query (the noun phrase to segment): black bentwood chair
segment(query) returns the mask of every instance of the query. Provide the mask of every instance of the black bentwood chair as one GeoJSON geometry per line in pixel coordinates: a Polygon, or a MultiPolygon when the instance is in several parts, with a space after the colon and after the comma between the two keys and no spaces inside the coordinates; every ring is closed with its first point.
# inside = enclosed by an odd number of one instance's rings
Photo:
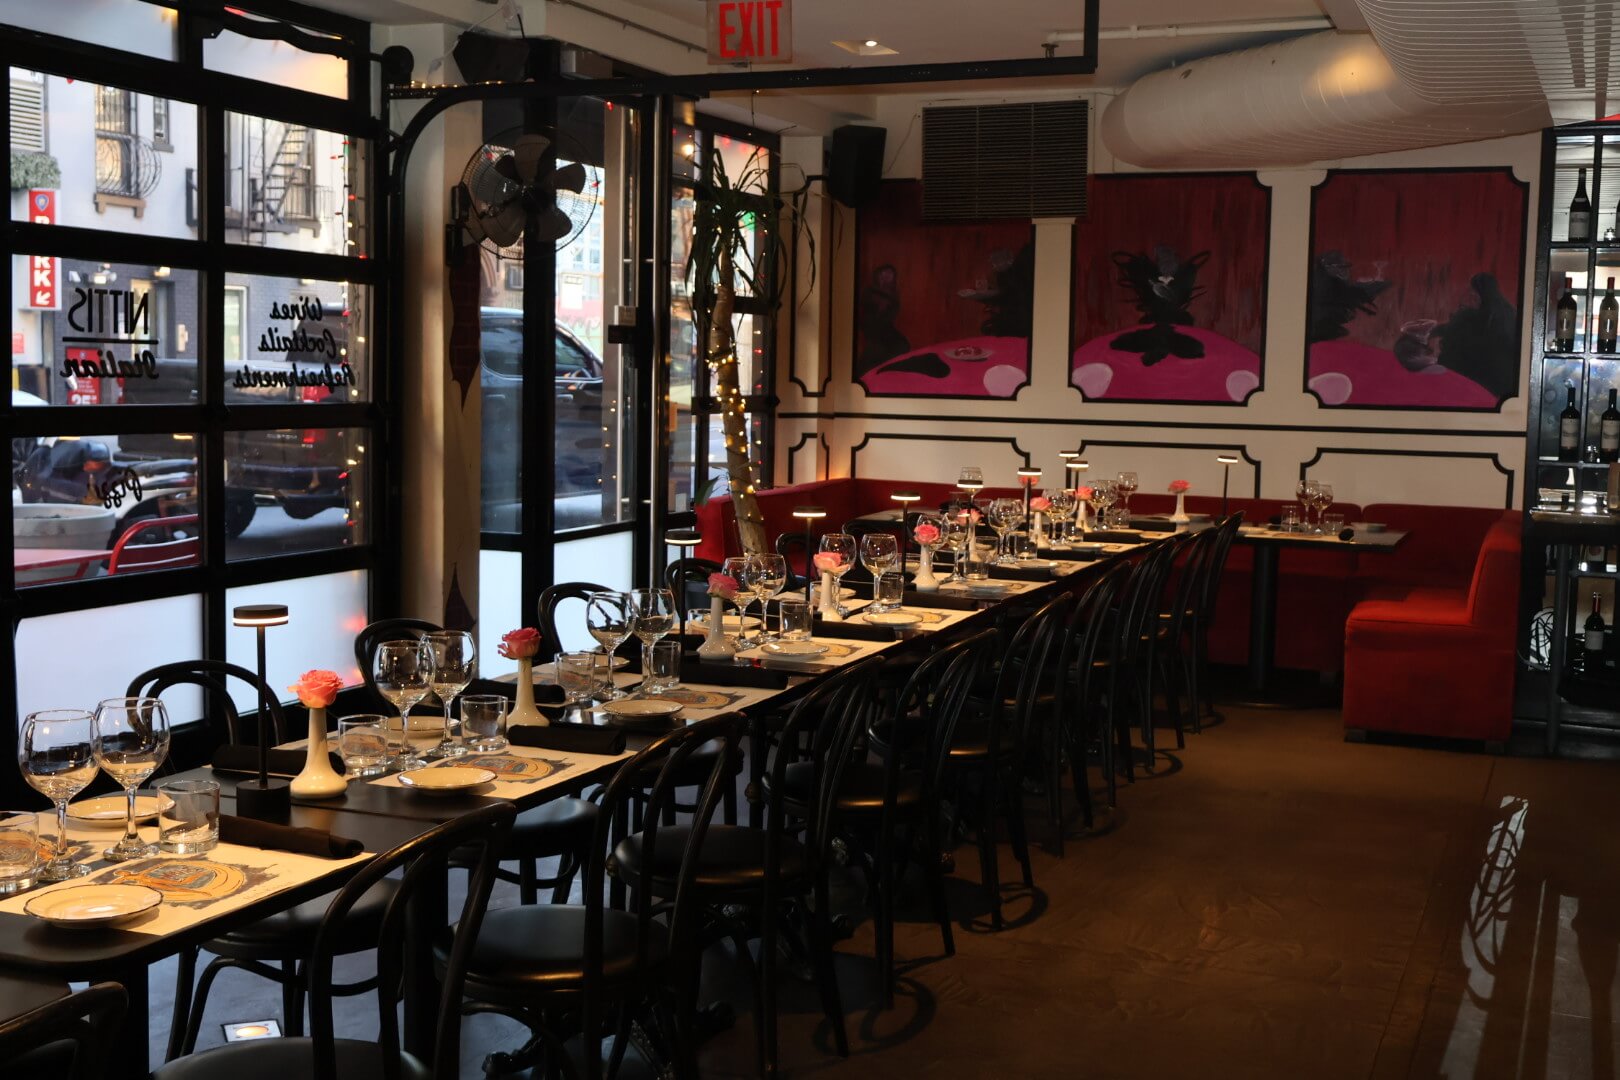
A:
{"type": "Polygon", "coordinates": [[[154,1072],[151,1080],[287,1080],[310,1077],[314,1080],[432,1080],[459,1076],[462,987],[469,953],[486,914],[498,851],[515,814],[508,803],[491,804],[444,823],[371,860],[337,892],[318,928],[304,966],[309,973],[311,1035],[228,1044],[167,1063],[154,1072]],[[436,1020],[433,1061],[423,1063],[401,1048],[399,1009],[414,939],[408,931],[410,906],[423,888],[435,888],[434,875],[442,875],[445,859],[458,849],[477,852],[459,917],[445,932],[439,970],[442,987],[436,1020]],[[337,1039],[334,1034],[332,965],[354,920],[354,910],[383,881],[399,870],[396,890],[380,915],[378,939],[378,1033],[374,1040],[337,1039]]]}
{"type": "Polygon", "coordinates": [[[99,1080],[107,1074],[114,1035],[126,1011],[127,995],[122,985],[110,983],[96,984],[0,1022],[0,1076],[19,1079],[49,1077],[53,1080],[99,1080]]]}
{"type": "MultiPolygon", "coordinates": [[[[508,1060],[511,1067],[545,1059],[549,1069],[596,1080],[603,1075],[602,1032],[609,1010],[616,1011],[613,1046],[605,1072],[616,1077],[630,1042],[631,1025],[638,1022],[671,1074],[684,1079],[698,1077],[693,1039],[699,956],[693,881],[722,787],[731,782],[744,721],[735,714],[725,714],[669,732],[625,762],[605,785],[602,814],[582,880],[583,903],[510,908],[489,912],[467,959],[465,993],[472,1011],[493,1011],[516,1018],[534,1032],[529,1044],[508,1060]],[[651,882],[648,871],[630,873],[605,856],[614,823],[628,820],[637,809],[645,809],[642,840],[651,865],[674,867],[668,893],[651,882]],[[677,787],[686,786],[694,757],[707,748],[710,767],[691,818],[676,828],[661,824],[677,787]],[[630,885],[631,906],[614,903],[606,883],[610,869],[630,885]]],[[[443,961],[460,938],[445,933],[434,948],[443,961]]]]}

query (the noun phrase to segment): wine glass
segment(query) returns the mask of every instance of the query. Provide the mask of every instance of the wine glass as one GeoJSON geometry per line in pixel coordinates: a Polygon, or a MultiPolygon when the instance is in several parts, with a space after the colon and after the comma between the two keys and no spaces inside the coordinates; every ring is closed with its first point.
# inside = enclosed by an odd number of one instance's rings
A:
{"type": "Polygon", "coordinates": [[[1050,505],[1047,521],[1048,545],[1067,547],[1071,530],[1072,518],[1076,504],[1076,497],[1073,491],[1067,488],[1053,488],[1043,492],[1050,505]]]}
{"type": "Polygon", "coordinates": [[[630,608],[630,596],[622,591],[592,592],[587,597],[587,630],[607,655],[607,674],[604,686],[604,700],[616,700],[629,696],[614,685],[613,668],[617,649],[632,636],[630,608]]]}
{"type": "Polygon", "coordinates": [[[93,716],[87,711],[69,709],[55,709],[31,713],[25,719],[20,732],[18,757],[21,773],[28,784],[55,804],[58,829],[56,844],[52,857],[41,870],[40,880],[47,882],[60,881],[90,873],[89,867],[74,862],[68,853],[66,833],[68,802],[89,784],[97,772],[92,736],[93,716]]]}
{"type": "Polygon", "coordinates": [[[650,650],[652,645],[663,638],[675,627],[674,600],[670,590],[662,588],[639,588],[631,591],[630,596],[631,629],[634,634],[642,643],[642,671],[644,680],[650,671],[650,650]]]}
{"type": "Polygon", "coordinates": [[[984,483],[982,469],[975,467],[964,467],[960,470],[957,487],[964,491],[975,492],[984,488],[984,483]]]}
{"type": "Polygon", "coordinates": [[[894,569],[898,559],[898,547],[894,536],[886,533],[872,533],[863,536],[860,541],[860,559],[872,577],[874,602],[869,610],[876,611],[888,610],[889,605],[877,601],[878,581],[883,575],[894,569]]]}
{"type": "Polygon", "coordinates": [[[952,574],[942,583],[942,587],[964,584],[967,580],[962,566],[962,558],[968,547],[970,510],[956,507],[940,520],[941,535],[938,546],[952,555],[952,574]]]}
{"type": "Polygon", "coordinates": [[[772,640],[776,636],[768,631],[768,602],[785,588],[788,578],[788,571],[785,558],[777,554],[761,554],[752,557],[758,568],[752,579],[761,600],[761,640],[772,640]]]}
{"type": "Polygon", "coordinates": [[[1108,479],[1100,479],[1093,484],[1093,504],[1099,526],[1105,529],[1112,525],[1111,508],[1114,504],[1117,495],[1116,482],[1108,479]]]}
{"type": "Polygon", "coordinates": [[[991,502],[988,509],[987,519],[997,538],[996,556],[993,562],[999,566],[1017,562],[1008,551],[1006,541],[1007,535],[1023,521],[1023,506],[1021,500],[1010,498],[998,498],[991,502]]]}
{"type": "MultiPolygon", "coordinates": [[[[745,556],[730,556],[723,561],[720,572],[738,582],[738,587],[731,597],[722,597],[725,603],[731,605],[737,612],[737,633],[734,637],[734,641],[739,642],[747,635],[746,610],[754,598],[753,588],[743,583],[749,579],[748,568],[749,557],[745,556]]],[[[722,624],[719,629],[723,636],[725,631],[722,614],[722,624]]]]}
{"type": "Polygon", "coordinates": [[[432,653],[424,641],[407,639],[386,642],[379,646],[373,662],[374,681],[381,693],[396,707],[400,715],[400,732],[398,741],[392,744],[396,762],[402,770],[421,768],[425,763],[417,756],[410,738],[410,710],[427,696],[431,689],[434,674],[432,653]]]}
{"type": "Polygon", "coordinates": [[[94,760],[107,775],[125,789],[127,800],[126,824],[124,838],[102,854],[108,861],[122,861],[151,856],[157,852],[157,844],[142,841],[136,831],[136,789],[151,776],[167,757],[170,735],[166,710],[159,698],[123,697],[104,700],[97,705],[91,724],[91,741],[94,760]]]}
{"type": "Polygon", "coordinates": [[[1310,513],[1313,500],[1311,494],[1313,490],[1314,482],[1302,478],[1296,482],[1296,497],[1301,504],[1305,520],[1305,531],[1310,531],[1310,513]]]}
{"type": "Polygon", "coordinates": [[[842,578],[854,567],[857,556],[857,542],[853,535],[840,532],[821,535],[817,560],[818,568],[832,575],[830,603],[841,617],[849,611],[842,603],[842,578]],[[836,562],[821,559],[821,556],[837,556],[836,562]]]}
{"type": "Polygon", "coordinates": [[[1315,489],[1314,500],[1317,505],[1318,521],[1317,532],[1325,532],[1325,514],[1329,506],[1333,504],[1334,498],[1331,484],[1317,481],[1315,489]]]}
{"type": "Polygon", "coordinates": [[[452,702],[477,675],[477,651],[473,636],[465,631],[446,630],[427,633],[423,639],[431,654],[433,663],[431,689],[443,705],[444,719],[441,741],[428,751],[428,757],[440,759],[464,755],[468,751],[461,739],[453,734],[452,702]]]}
{"type": "Polygon", "coordinates": [[[1121,513],[1125,519],[1124,524],[1129,525],[1130,521],[1129,510],[1129,504],[1131,495],[1138,490],[1138,475],[1133,471],[1121,471],[1115,481],[1120,500],[1121,513]]]}

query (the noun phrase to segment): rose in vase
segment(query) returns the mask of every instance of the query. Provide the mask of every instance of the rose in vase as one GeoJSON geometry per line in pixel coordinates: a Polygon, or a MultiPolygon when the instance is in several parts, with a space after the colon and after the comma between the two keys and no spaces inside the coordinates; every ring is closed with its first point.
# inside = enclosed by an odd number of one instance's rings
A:
{"type": "Polygon", "coordinates": [[[938,543],[940,536],[940,529],[931,523],[925,522],[917,525],[913,534],[913,538],[920,546],[931,547],[938,543]]]}
{"type": "Polygon", "coordinates": [[[322,709],[330,707],[344,686],[342,679],[333,670],[316,669],[305,672],[297,682],[286,688],[296,694],[301,704],[310,709],[322,709]]]}
{"type": "Polygon", "coordinates": [[[1173,494],[1183,494],[1190,490],[1191,486],[1190,482],[1186,480],[1172,480],[1169,485],[1169,492],[1173,494]]]}
{"type": "Polygon", "coordinates": [[[708,582],[708,596],[717,597],[729,602],[733,602],[740,587],[738,581],[730,575],[718,572],[709,575],[708,582]]]}
{"type": "Polygon", "coordinates": [[[498,650],[501,656],[508,659],[530,659],[538,653],[541,645],[541,634],[536,628],[523,627],[504,634],[498,650]]]}
{"type": "Polygon", "coordinates": [[[1051,503],[1050,499],[1044,496],[1037,496],[1032,498],[1029,505],[1032,512],[1045,513],[1051,509],[1051,503]]]}

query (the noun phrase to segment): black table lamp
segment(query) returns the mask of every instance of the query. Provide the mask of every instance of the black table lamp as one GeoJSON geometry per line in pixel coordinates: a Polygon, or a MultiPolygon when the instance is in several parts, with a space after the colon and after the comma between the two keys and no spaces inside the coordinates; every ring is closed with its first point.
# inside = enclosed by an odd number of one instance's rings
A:
{"type": "Polygon", "coordinates": [[[236,787],[236,807],[238,815],[268,821],[285,821],[288,817],[290,802],[290,781],[280,778],[272,779],[268,773],[268,752],[270,748],[269,710],[266,694],[266,628],[286,624],[289,620],[287,606],[278,604],[239,605],[233,609],[233,626],[255,628],[257,633],[258,708],[257,727],[259,769],[257,778],[239,782],[236,787]]]}
{"type": "Polygon", "coordinates": [[[792,512],[792,516],[803,523],[805,542],[805,597],[807,605],[810,604],[813,573],[813,536],[811,532],[811,522],[826,518],[826,509],[819,506],[798,506],[792,512]]]}
{"type": "Polygon", "coordinates": [[[921,500],[921,495],[918,491],[893,491],[889,498],[900,505],[900,571],[903,582],[908,551],[909,531],[907,517],[910,505],[921,500]]]}
{"type": "Polygon", "coordinates": [[[1089,462],[1079,457],[1079,451],[1063,453],[1068,486],[1075,492],[1076,508],[1076,523],[1084,521],[1083,513],[1084,503],[1078,493],[1081,476],[1089,470],[1089,462]]]}
{"type": "Polygon", "coordinates": [[[1223,465],[1222,514],[1223,518],[1227,516],[1228,510],[1228,495],[1230,471],[1230,467],[1240,460],[1237,454],[1224,453],[1217,456],[1217,462],[1223,465]]]}
{"type": "Polygon", "coordinates": [[[688,584],[686,574],[687,559],[691,550],[701,543],[701,536],[696,530],[690,529],[667,530],[664,538],[666,544],[678,550],[678,587],[675,601],[677,605],[678,632],[684,639],[688,584]]]}

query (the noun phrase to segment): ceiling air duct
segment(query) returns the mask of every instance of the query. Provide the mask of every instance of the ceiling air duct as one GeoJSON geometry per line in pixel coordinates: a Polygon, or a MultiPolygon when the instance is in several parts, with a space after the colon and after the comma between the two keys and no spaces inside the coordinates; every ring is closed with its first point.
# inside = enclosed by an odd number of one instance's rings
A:
{"type": "Polygon", "coordinates": [[[1541,129],[1550,122],[1546,102],[1540,96],[1479,104],[1429,102],[1406,85],[1370,36],[1330,31],[1194,61],[1143,77],[1112,101],[1099,125],[1104,143],[1121,160],[1146,168],[1250,168],[1297,164],[1477,140],[1541,129]]]}

